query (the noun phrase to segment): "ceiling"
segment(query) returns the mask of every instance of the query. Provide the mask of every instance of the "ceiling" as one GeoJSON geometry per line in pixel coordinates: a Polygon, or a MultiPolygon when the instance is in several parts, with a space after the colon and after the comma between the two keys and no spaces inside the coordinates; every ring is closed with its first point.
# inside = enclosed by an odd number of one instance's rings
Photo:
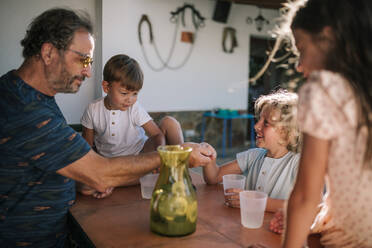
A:
{"type": "Polygon", "coordinates": [[[239,4],[244,4],[255,5],[262,8],[268,8],[277,9],[283,7],[283,3],[287,2],[287,0],[223,0],[226,1],[233,2],[239,4]]]}

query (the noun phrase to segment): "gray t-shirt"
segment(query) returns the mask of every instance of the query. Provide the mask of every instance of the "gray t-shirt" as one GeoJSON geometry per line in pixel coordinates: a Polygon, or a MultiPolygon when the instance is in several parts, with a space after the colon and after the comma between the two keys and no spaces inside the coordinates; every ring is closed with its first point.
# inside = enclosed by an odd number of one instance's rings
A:
{"type": "Polygon", "coordinates": [[[260,148],[255,148],[236,154],[238,164],[242,172],[247,178],[245,188],[247,190],[256,190],[268,193],[268,197],[279,199],[288,199],[296,178],[300,155],[299,153],[289,152],[282,157],[277,159],[266,157],[267,150],[260,148]]]}

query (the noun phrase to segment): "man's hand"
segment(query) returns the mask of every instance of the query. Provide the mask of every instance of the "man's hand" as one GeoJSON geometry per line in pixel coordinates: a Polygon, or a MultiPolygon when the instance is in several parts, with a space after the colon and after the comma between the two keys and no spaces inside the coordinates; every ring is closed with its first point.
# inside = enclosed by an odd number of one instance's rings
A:
{"type": "Polygon", "coordinates": [[[77,181],[76,184],[76,190],[82,194],[85,195],[93,195],[96,191],[96,190],[90,187],[89,186],[77,181]]]}
{"type": "Polygon", "coordinates": [[[184,147],[190,147],[193,149],[190,156],[189,161],[189,167],[191,168],[200,166],[204,166],[208,164],[212,161],[216,159],[217,155],[216,151],[215,150],[212,146],[207,143],[204,142],[199,144],[197,143],[188,142],[181,145],[184,147]]]}
{"type": "Polygon", "coordinates": [[[105,190],[107,191],[103,192],[100,192],[89,186],[79,182],[76,182],[77,190],[79,192],[84,195],[91,195],[96,198],[99,199],[104,198],[112,194],[114,188],[112,187],[105,190]]]}
{"type": "Polygon", "coordinates": [[[93,197],[97,198],[98,199],[104,198],[112,194],[112,193],[114,189],[114,187],[111,187],[105,190],[107,191],[104,192],[100,192],[96,191],[93,195],[93,197]]]}

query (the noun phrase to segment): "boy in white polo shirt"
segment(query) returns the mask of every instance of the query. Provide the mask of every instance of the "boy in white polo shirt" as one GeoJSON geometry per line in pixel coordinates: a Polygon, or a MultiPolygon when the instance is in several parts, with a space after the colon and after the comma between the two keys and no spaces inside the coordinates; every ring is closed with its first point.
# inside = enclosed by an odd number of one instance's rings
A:
{"type": "Polygon", "coordinates": [[[107,157],[113,157],[127,155],[135,155],[140,153],[154,151],[158,146],[167,144],[172,145],[184,143],[181,126],[175,118],[167,116],[162,119],[158,127],[143,107],[137,101],[138,94],[142,87],[143,83],[143,74],[138,62],[126,55],[121,54],[111,57],[104,67],[102,86],[104,91],[107,95],[90,103],[82,116],[81,121],[83,128],[82,135],[93,148],[100,154],[107,157]]]}

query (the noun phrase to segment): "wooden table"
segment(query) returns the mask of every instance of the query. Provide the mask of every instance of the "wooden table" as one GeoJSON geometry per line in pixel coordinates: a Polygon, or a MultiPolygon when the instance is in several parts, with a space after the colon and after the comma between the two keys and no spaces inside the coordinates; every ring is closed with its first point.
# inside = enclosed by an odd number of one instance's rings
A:
{"type": "Polygon", "coordinates": [[[280,236],[269,231],[268,228],[272,214],[266,212],[263,226],[259,229],[249,229],[242,227],[240,219],[240,209],[230,208],[224,205],[224,198],[222,185],[206,185],[200,175],[191,172],[193,183],[197,187],[198,209],[198,218],[196,231],[190,235],[182,237],[165,237],[155,234],[150,231],[150,200],[141,199],[140,186],[134,186],[122,188],[116,188],[110,197],[103,199],[96,199],[78,194],[75,205],[70,210],[74,222],[79,225],[95,247],[208,247],[246,247],[255,243],[259,243],[264,244],[271,248],[280,247],[280,236]]]}

